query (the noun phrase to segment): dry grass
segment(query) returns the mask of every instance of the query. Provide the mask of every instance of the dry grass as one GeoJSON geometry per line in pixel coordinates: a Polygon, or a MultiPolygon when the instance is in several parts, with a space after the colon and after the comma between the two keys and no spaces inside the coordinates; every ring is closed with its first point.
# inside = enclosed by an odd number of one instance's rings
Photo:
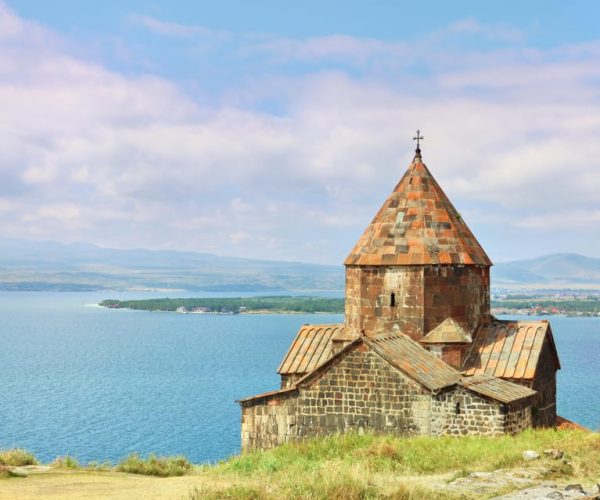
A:
{"type": "Polygon", "coordinates": [[[137,454],[133,453],[118,464],[116,470],[120,472],[124,472],[136,474],[164,477],[181,476],[187,473],[192,469],[193,465],[183,456],[165,457],[161,457],[151,454],[145,459],[137,454]]]}
{"type": "Polygon", "coordinates": [[[273,450],[242,455],[212,466],[196,467],[181,477],[162,478],[139,476],[124,473],[58,469],[51,474],[32,475],[24,480],[0,479],[0,499],[16,496],[20,498],[115,498],[262,499],[300,498],[305,499],[414,499],[451,500],[457,498],[471,498],[444,489],[449,480],[472,471],[489,471],[501,468],[544,466],[548,471],[547,476],[570,482],[594,483],[600,480],[600,434],[574,431],[538,430],[525,432],[519,435],[494,438],[471,437],[461,438],[403,438],[351,434],[286,445],[273,450]],[[529,448],[542,453],[542,459],[531,463],[522,461],[521,453],[529,448]],[[565,452],[565,461],[543,457],[543,449],[558,448],[565,452]]]}
{"type": "Polygon", "coordinates": [[[34,465],[38,463],[38,462],[34,455],[26,450],[22,449],[11,449],[9,450],[0,450],[0,465],[7,466],[19,466],[34,465]]]}

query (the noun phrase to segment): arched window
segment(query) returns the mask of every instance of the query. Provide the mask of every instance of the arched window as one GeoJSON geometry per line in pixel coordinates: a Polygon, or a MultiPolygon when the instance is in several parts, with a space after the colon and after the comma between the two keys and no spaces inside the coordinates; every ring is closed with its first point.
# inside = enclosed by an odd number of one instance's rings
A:
{"type": "Polygon", "coordinates": [[[395,307],[395,293],[392,292],[390,298],[390,303],[391,307],[395,307]]]}

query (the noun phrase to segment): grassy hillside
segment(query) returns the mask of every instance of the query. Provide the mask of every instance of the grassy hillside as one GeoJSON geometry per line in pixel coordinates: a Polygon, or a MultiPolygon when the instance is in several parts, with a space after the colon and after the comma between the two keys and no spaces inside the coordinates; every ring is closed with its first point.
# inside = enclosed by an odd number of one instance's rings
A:
{"type": "Polygon", "coordinates": [[[545,285],[549,288],[553,286],[574,284],[585,285],[598,285],[600,281],[600,259],[575,254],[562,253],[545,255],[537,258],[496,263],[492,268],[491,274],[493,287],[530,284],[545,285]]]}
{"type": "Polygon", "coordinates": [[[525,432],[515,437],[407,438],[351,434],[286,445],[270,451],[251,453],[233,458],[213,466],[199,466],[183,477],[157,478],[107,471],[66,470],[54,469],[24,478],[0,479],[0,498],[108,498],[271,499],[293,498],[312,499],[433,499],[484,498],[548,480],[558,483],[594,484],[600,480],[600,434],[578,431],[537,430],[525,432]],[[494,485],[490,478],[485,480],[491,487],[473,492],[460,478],[472,472],[496,471],[507,468],[515,477],[528,478],[516,484],[494,485]],[[524,450],[535,450],[541,455],[541,459],[528,462],[521,457],[524,450]],[[559,459],[544,455],[543,451],[548,449],[561,450],[565,455],[559,459]]]}
{"type": "Polygon", "coordinates": [[[344,271],[342,265],[332,266],[298,262],[275,261],[219,256],[214,254],[166,250],[156,251],[141,249],[120,250],[100,247],[87,243],[69,244],[0,239],[0,290],[69,290],[74,291],[132,289],[168,289],[222,291],[232,290],[247,291],[303,289],[308,290],[341,290],[344,285],[344,271]]]}

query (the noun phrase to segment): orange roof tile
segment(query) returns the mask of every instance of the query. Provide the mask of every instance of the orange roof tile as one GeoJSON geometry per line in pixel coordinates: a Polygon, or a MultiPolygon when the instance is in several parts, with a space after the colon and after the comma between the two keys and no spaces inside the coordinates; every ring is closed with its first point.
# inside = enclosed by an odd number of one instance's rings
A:
{"type": "Polygon", "coordinates": [[[344,332],[344,324],[323,324],[321,325],[305,325],[301,327],[279,367],[278,373],[287,375],[292,374],[305,374],[310,372],[325,361],[331,356],[332,339],[336,336],[341,336],[344,332]]]}
{"type": "Polygon", "coordinates": [[[425,165],[418,154],[398,184],[364,232],[345,261],[344,265],[402,265],[443,264],[492,265],[489,258],[425,165]]]}
{"type": "Polygon", "coordinates": [[[588,432],[592,432],[589,429],[583,426],[558,415],[557,414],[556,421],[556,427],[561,430],[579,430],[588,432]]]}
{"type": "Polygon", "coordinates": [[[474,336],[472,347],[463,365],[463,373],[467,375],[486,374],[498,377],[521,380],[530,380],[534,378],[544,342],[548,338],[556,360],[556,367],[561,368],[548,321],[504,321],[496,320],[481,326],[474,336]]]}

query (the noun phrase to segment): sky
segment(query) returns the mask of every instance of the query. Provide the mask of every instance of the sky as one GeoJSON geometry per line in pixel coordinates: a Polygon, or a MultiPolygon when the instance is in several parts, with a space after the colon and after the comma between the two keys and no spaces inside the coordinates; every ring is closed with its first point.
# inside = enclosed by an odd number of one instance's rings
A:
{"type": "Polygon", "coordinates": [[[491,2],[311,1],[105,1],[97,6],[76,0],[0,0],[0,238],[94,243],[105,247],[189,250],[244,257],[340,264],[407,168],[413,156],[415,130],[423,131],[423,159],[494,262],[527,258],[558,252],[573,252],[600,258],[600,5],[596,2],[491,2]]]}

